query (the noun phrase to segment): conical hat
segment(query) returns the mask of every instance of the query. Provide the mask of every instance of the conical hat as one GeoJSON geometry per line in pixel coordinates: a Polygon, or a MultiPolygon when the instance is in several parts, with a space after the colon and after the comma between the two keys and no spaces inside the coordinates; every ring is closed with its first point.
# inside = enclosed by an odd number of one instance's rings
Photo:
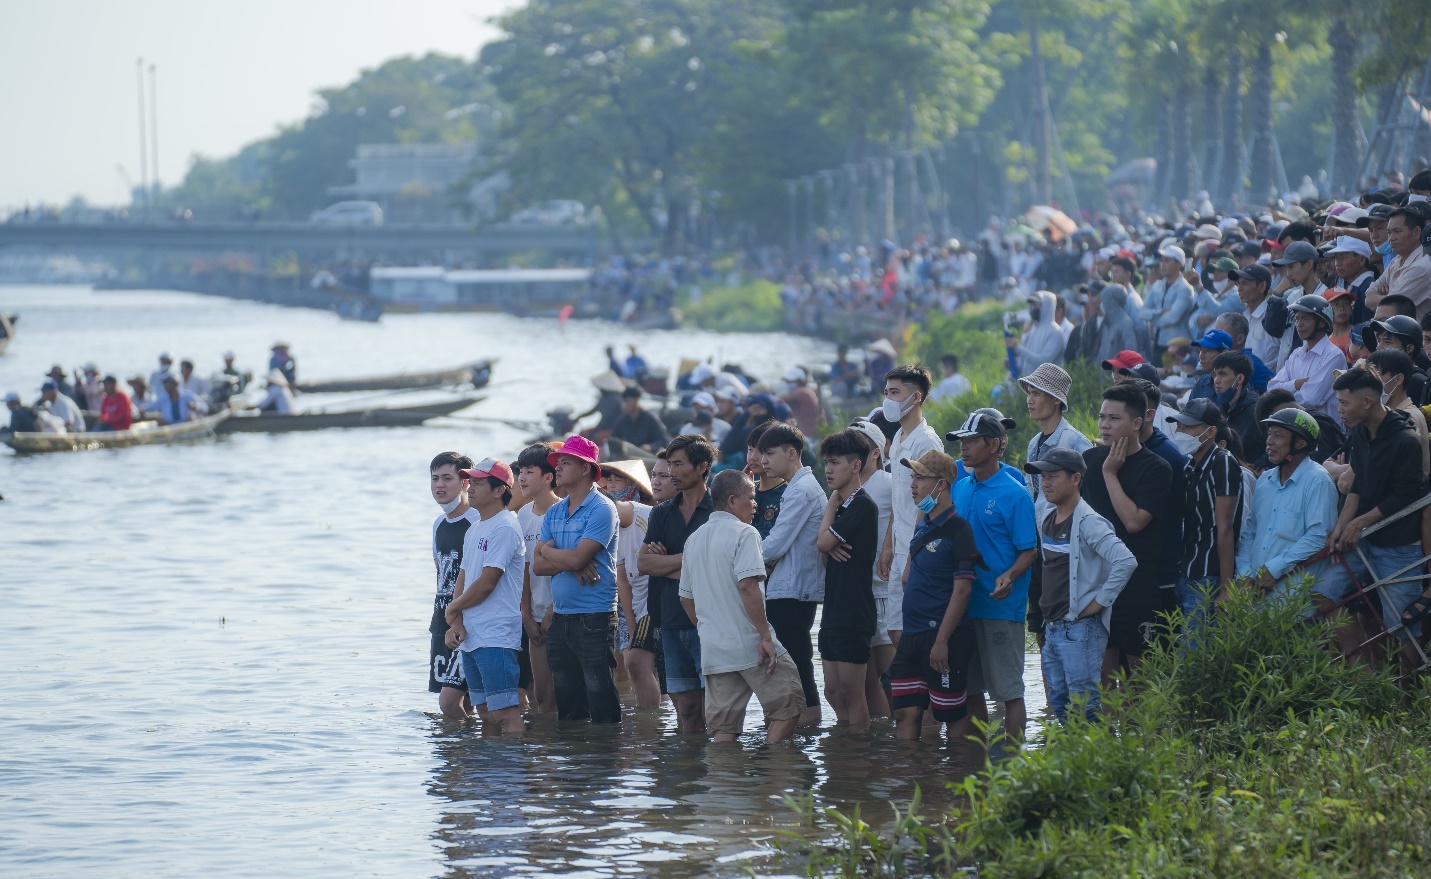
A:
{"type": "Polygon", "coordinates": [[[609,369],[591,378],[593,384],[598,390],[615,393],[619,393],[625,389],[627,385],[625,381],[613,371],[609,369]]]}
{"type": "Polygon", "coordinates": [[[643,461],[634,459],[611,462],[604,462],[599,465],[604,470],[611,470],[621,474],[640,486],[648,497],[653,497],[653,492],[647,467],[643,461]]]}
{"type": "Polygon", "coordinates": [[[882,353],[892,358],[897,357],[898,355],[892,344],[887,339],[881,338],[867,347],[867,350],[878,353],[882,353]]]}

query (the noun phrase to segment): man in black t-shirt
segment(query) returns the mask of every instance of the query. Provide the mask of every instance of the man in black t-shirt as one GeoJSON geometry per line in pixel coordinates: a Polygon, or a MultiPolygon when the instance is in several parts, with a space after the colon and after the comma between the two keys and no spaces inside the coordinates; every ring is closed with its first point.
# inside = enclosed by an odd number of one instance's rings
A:
{"type": "Polygon", "coordinates": [[[456,452],[443,452],[435,457],[430,464],[430,488],[433,499],[444,511],[433,524],[433,557],[436,570],[436,592],[430,625],[429,692],[439,693],[439,707],[446,717],[459,718],[470,715],[472,711],[460,656],[445,644],[449,627],[445,614],[460,574],[464,541],[471,522],[481,517],[469,507],[466,498],[466,483],[459,471],[474,467],[471,459],[456,452]]]}
{"type": "Polygon", "coordinates": [[[1171,482],[1171,469],[1165,461],[1142,446],[1138,439],[1148,412],[1145,393],[1126,383],[1105,389],[1098,419],[1101,444],[1083,453],[1087,470],[1083,486],[1083,499],[1114,526],[1116,534],[1137,559],[1137,569],[1113,605],[1108,646],[1104,656],[1104,685],[1119,667],[1135,669],[1152,636],[1161,602],[1159,575],[1165,549],[1162,526],[1171,482]]]}
{"type": "Polygon", "coordinates": [[[700,733],[704,731],[704,691],[699,636],[694,622],[685,611],[679,596],[682,556],[687,538],[707,522],[713,510],[706,480],[717,453],[715,448],[705,437],[698,435],[681,435],[672,440],[664,451],[672,483],[679,492],[675,497],[656,505],[650,513],[644,544],[637,562],[639,573],[648,576],[648,594],[659,608],[662,656],[666,689],[677,711],[678,728],[681,733],[700,733]]]}
{"type": "Polygon", "coordinates": [[[824,584],[824,606],[818,640],[827,697],[836,715],[837,723],[860,729],[868,728],[870,713],[866,692],[866,671],[877,622],[876,604],[873,590],[873,569],[880,538],[878,504],[862,489],[863,470],[872,447],[863,434],[857,430],[847,429],[826,437],[819,448],[832,494],[825,508],[815,545],[826,557],[824,584]]]}
{"type": "Polygon", "coordinates": [[[665,425],[655,413],[642,409],[640,404],[643,394],[639,387],[628,387],[621,394],[622,413],[611,427],[611,436],[649,451],[656,451],[666,444],[670,437],[665,425]]]}

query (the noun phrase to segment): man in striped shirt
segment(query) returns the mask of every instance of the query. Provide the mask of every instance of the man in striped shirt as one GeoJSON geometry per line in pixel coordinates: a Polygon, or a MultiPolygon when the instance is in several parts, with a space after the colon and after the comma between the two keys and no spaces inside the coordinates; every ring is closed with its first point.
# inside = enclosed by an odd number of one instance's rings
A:
{"type": "Polygon", "coordinates": [[[1175,590],[1178,605],[1185,614],[1188,631],[1194,632],[1203,625],[1212,599],[1234,578],[1237,540],[1240,528],[1242,479],[1240,466],[1231,453],[1218,445],[1218,438],[1227,434],[1227,425],[1220,410],[1211,400],[1199,399],[1190,402],[1187,407],[1166,421],[1175,429],[1172,439],[1189,458],[1185,466],[1184,509],[1181,568],[1175,590]]]}

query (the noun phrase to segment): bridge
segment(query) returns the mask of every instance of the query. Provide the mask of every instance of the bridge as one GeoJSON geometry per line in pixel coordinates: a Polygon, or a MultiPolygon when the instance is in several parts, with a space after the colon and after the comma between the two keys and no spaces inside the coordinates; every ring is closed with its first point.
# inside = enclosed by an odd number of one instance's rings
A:
{"type": "Polygon", "coordinates": [[[325,226],[306,223],[255,222],[243,223],[126,222],[84,224],[49,222],[19,223],[0,223],[0,247],[89,253],[128,250],[220,252],[224,251],[293,252],[312,255],[341,253],[390,259],[445,254],[491,257],[535,250],[568,257],[597,256],[606,240],[594,228],[496,225],[477,227],[446,225],[386,225],[370,227],[325,226]]]}

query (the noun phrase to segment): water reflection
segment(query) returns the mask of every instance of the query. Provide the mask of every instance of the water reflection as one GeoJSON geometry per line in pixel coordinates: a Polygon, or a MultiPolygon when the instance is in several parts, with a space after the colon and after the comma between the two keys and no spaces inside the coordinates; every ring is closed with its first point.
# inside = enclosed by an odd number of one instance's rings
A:
{"type": "MultiPolygon", "coordinates": [[[[623,723],[614,727],[557,723],[552,716],[529,717],[527,735],[520,740],[481,734],[477,723],[454,723],[434,718],[431,732],[436,764],[428,792],[441,802],[438,831],[448,878],[557,873],[566,876],[726,877],[744,875],[743,861],[768,864],[779,832],[815,833],[786,800],[811,796],[816,808],[861,806],[864,817],[878,825],[891,819],[889,803],[906,804],[919,786],[926,809],[936,811],[954,805],[949,785],[983,766],[987,754],[978,743],[937,741],[931,726],[923,743],[896,743],[891,722],[877,719],[868,733],[851,733],[824,728],[799,732],[790,742],[765,746],[758,704],[753,701],[745,735],[735,745],[716,745],[696,736],[677,736],[670,706],[648,712],[631,712],[629,695],[623,723]]],[[[1044,708],[1035,657],[1028,658],[1029,711],[1038,719],[1044,708]]]]}

